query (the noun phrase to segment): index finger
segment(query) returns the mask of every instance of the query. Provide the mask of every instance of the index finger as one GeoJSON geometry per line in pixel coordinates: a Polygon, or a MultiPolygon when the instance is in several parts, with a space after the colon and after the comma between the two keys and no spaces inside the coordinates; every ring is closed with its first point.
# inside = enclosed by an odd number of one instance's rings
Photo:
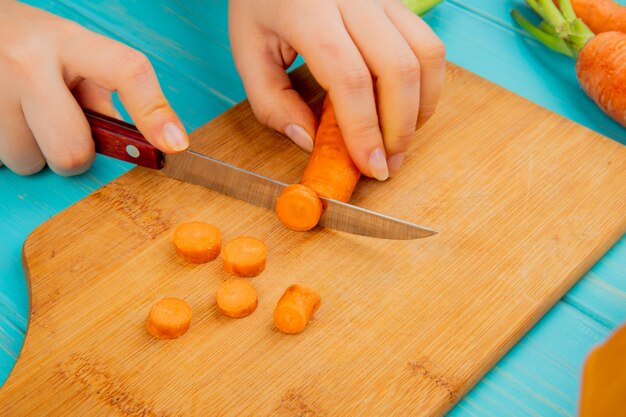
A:
{"type": "Polygon", "coordinates": [[[293,34],[293,38],[289,40],[293,47],[303,56],[316,80],[328,91],[336,112],[338,122],[341,128],[347,147],[354,162],[364,174],[379,180],[386,180],[389,176],[382,136],[379,125],[372,76],[358,49],[350,37],[337,9],[317,7],[312,13],[317,15],[306,14],[307,21],[325,21],[326,25],[323,31],[316,31],[317,26],[305,23],[298,26],[303,29],[293,34]]]}
{"type": "Polygon", "coordinates": [[[88,79],[102,87],[111,91],[117,91],[121,100],[133,121],[148,141],[164,152],[177,152],[188,148],[188,137],[180,120],[163,94],[151,63],[144,54],[119,42],[81,28],[78,36],[74,36],[62,47],[61,56],[66,81],[78,77],[88,79]]]}

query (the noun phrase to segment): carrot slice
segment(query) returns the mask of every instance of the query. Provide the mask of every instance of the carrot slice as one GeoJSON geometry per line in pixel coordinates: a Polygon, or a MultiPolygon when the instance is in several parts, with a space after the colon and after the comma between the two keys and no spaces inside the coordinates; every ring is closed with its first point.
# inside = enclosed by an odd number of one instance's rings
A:
{"type": "Polygon", "coordinates": [[[223,269],[227,272],[240,277],[253,277],[258,275],[265,269],[267,254],[267,250],[266,246],[262,241],[252,237],[242,236],[234,239],[225,244],[222,249],[223,269]]]}
{"type": "Polygon", "coordinates": [[[291,334],[295,333],[299,333],[303,331],[312,317],[318,309],[321,303],[321,298],[319,294],[316,290],[298,284],[294,284],[287,288],[277,304],[274,313],[274,322],[277,328],[283,332],[291,334]]]}
{"type": "Polygon", "coordinates": [[[189,305],[185,301],[175,298],[165,298],[154,304],[149,313],[146,325],[148,332],[155,337],[161,339],[171,339],[176,338],[182,335],[188,330],[192,316],[192,311],[189,305]]]}
{"type": "Polygon", "coordinates": [[[316,193],[307,186],[299,184],[294,184],[286,187],[282,192],[278,199],[275,207],[275,211],[280,221],[287,227],[294,230],[301,231],[309,230],[317,225],[323,211],[322,202],[316,193]]]}
{"type": "Polygon", "coordinates": [[[257,307],[258,303],[256,291],[253,286],[243,279],[230,279],[221,283],[217,291],[216,296],[217,304],[223,314],[229,317],[238,318],[247,316],[254,312],[257,307]]]}
{"type": "Polygon", "coordinates": [[[221,240],[221,235],[219,229],[209,224],[202,222],[189,222],[181,224],[175,229],[173,237],[173,243],[178,253],[185,259],[194,263],[204,263],[215,259],[220,254],[221,240]]]}

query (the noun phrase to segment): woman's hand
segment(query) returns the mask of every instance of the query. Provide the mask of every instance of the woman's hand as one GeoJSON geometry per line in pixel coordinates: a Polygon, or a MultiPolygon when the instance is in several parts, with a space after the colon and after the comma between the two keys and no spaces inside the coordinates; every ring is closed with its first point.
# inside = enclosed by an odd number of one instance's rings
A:
{"type": "Polygon", "coordinates": [[[149,60],[141,53],[120,43],[89,31],[77,24],[32,7],[13,1],[0,1],[0,161],[16,173],[27,175],[41,170],[47,162],[51,169],[62,175],[71,175],[84,172],[94,159],[94,145],[88,124],[81,110],[81,106],[115,117],[117,113],[112,103],[111,92],[117,91],[126,109],[139,129],[150,142],[165,152],[181,151],[188,146],[188,138],[183,126],[164,96],[149,60]]]}
{"type": "Polygon", "coordinates": [[[285,70],[300,52],[316,80],[330,93],[348,149],[354,161],[364,174],[383,181],[400,167],[414,131],[432,115],[438,101],[444,78],[445,47],[425,23],[396,0],[229,0],[229,29],[234,57],[255,114],[265,124],[287,135],[297,144],[307,150],[312,150],[315,121],[313,113],[293,89],[285,70]]]}

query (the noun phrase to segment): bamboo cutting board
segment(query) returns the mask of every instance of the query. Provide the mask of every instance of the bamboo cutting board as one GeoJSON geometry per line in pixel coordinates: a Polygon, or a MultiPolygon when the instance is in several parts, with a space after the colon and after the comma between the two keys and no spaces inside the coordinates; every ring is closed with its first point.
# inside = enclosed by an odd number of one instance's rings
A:
{"type": "MultiPolygon", "coordinates": [[[[38,227],[24,244],[24,260],[30,280],[31,316],[23,352],[0,394],[0,416],[71,416],[423,416],[444,414],[566,291],[626,230],[626,148],[525,100],[451,64],[439,112],[417,134],[402,172],[386,183],[362,180],[352,200],[355,204],[437,229],[438,236],[416,241],[385,241],[321,229],[305,234],[284,229],[271,212],[149,170],[134,169],[38,227]],[[218,261],[195,266],[178,259],[171,245],[171,230],[178,222],[203,219],[220,227],[226,240],[245,233],[265,240],[270,250],[266,272],[251,280],[259,295],[258,310],[245,319],[229,319],[219,315],[213,298],[218,284],[227,277],[218,261]],[[318,288],[323,305],[305,332],[296,336],[280,334],[272,325],[272,309],[285,288],[295,282],[318,288]],[[195,313],[189,333],[174,341],[155,341],[145,332],[144,321],[152,304],[163,296],[187,299],[195,313]]],[[[308,156],[254,119],[247,103],[242,103],[192,134],[194,149],[286,182],[297,182],[308,156]]],[[[321,92],[305,71],[299,71],[295,82],[307,99],[319,107],[321,92]]]]}

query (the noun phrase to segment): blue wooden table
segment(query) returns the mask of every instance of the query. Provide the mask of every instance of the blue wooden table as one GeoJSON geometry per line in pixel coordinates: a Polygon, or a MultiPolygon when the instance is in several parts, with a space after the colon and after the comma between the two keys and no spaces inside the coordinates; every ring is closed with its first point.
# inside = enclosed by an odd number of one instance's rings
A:
{"type": "MultiPolygon", "coordinates": [[[[615,327],[626,319],[626,239],[622,238],[493,369],[451,412],[451,416],[576,416],[581,367],[585,356],[591,347],[605,338],[615,327]]],[[[160,1],[125,0],[77,2],[68,0],[29,0],[30,3],[76,21],[91,29],[122,41],[145,52],[153,62],[168,97],[190,132],[244,98],[244,91],[233,64],[228,45],[226,0],[160,1]]],[[[573,62],[542,47],[517,29],[508,15],[511,7],[521,7],[521,1],[483,0],[447,0],[425,18],[447,45],[449,60],[474,72],[547,108],[625,144],[626,130],[603,115],[583,94],[575,79],[573,62]]],[[[21,245],[31,230],[55,214],[126,171],[133,166],[99,156],[92,169],[81,177],[61,178],[47,170],[32,177],[22,178],[0,167],[0,329],[0,382],[5,380],[16,359],[24,337],[28,311],[27,290],[20,258],[21,245]]]]}

